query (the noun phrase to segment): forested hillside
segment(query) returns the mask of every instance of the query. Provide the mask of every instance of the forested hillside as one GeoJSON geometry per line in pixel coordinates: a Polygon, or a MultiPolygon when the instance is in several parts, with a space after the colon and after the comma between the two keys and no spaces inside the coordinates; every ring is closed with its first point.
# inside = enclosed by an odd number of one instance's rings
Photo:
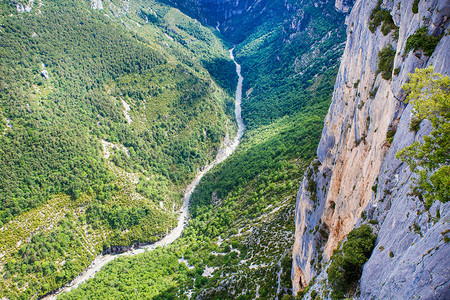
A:
{"type": "MultiPolygon", "coordinates": [[[[243,30],[235,26],[236,33],[246,35],[236,47],[238,62],[242,64],[244,80],[243,115],[247,129],[240,146],[232,156],[205,176],[193,196],[191,202],[191,219],[182,237],[170,247],[127,258],[121,258],[111,263],[94,278],[78,289],[60,296],[64,299],[107,298],[106,291],[117,298],[127,295],[160,299],[175,299],[201,296],[205,299],[271,299],[291,293],[291,252],[294,236],[294,216],[295,198],[304,170],[314,156],[326,112],[331,98],[335,78],[345,36],[343,25],[345,15],[334,10],[334,2],[325,2],[316,7],[313,1],[292,1],[290,10],[279,6],[284,5],[275,1],[282,14],[256,21],[243,30]]],[[[233,34],[222,31],[226,39],[233,34]]],[[[267,1],[257,2],[263,6],[267,1]]],[[[201,1],[192,1],[199,5],[201,1]]]]}
{"type": "Polygon", "coordinates": [[[156,241],[176,224],[176,213],[181,204],[182,192],[199,167],[213,159],[227,131],[231,134],[235,131],[232,96],[235,78],[234,67],[222,42],[198,22],[165,5],[136,1],[127,5],[120,1],[104,2],[106,9],[99,11],[91,9],[91,4],[85,1],[49,0],[32,4],[0,1],[0,125],[0,257],[2,279],[0,285],[2,297],[27,299],[33,296],[38,297],[59,287],[77,275],[103,250],[113,246],[156,241]]]}

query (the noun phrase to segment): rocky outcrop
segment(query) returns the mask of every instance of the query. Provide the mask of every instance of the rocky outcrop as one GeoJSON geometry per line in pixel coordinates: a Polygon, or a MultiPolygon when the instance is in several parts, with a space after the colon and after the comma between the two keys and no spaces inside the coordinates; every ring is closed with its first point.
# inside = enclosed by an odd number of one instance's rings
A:
{"type": "MultiPolygon", "coordinates": [[[[361,281],[361,298],[367,299],[397,297],[404,299],[421,297],[429,300],[450,294],[450,269],[444,258],[450,254],[449,244],[444,242],[444,236],[450,227],[446,221],[450,216],[449,204],[435,203],[428,212],[418,199],[410,195],[411,180],[413,176],[407,166],[395,158],[395,154],[406,146],[428,134],[431,129],[427,121],[422,122],[420,130],[416,133],[409,130],[411,110],[404,102],[405,94],[401,87],[407,80],[407,74],[418,68],[434,65],[437,72],[448,74],[450,70],[449,35],[443,37],[430,58],[421,51],[405,52],[406,40],[420,27],[427,26],[429,34],[438,35],[448,30],[448,21],[450,1],[442,0],[420,1],[418,13],[413,13],[411,1],[383,1],[381,8],[389,11],[398,30],[398,38],[394,27],[386,36],[381,31],[379,26],[373,34],[369,29],[371,12],[377,5],[377,1],[366,1],[358,0],[355,4],[347,20],[347,43],[336,82],[332,102],[325,122],[321,140],[317,151],[318,159],[309,169],[298,193],[296,209],[296,238],[293,254],[293,279],[294,293],[306,286],[313,277],[323,272],[321,259],[327,261],[339,244],[353,228],[373,219],[372,223],[378,222],[379,230],[375,249],[365,266],[361,281]],[[378,51],[391,44],[395,50],[394,71],[391,79],[385,80],[378,71],[378,51]],[[392,142],[386,137],[395,133],[392,142]]],[[[344,1],[337,1],[336,6],[343,8],[344,1]]]]}
{"type": "Polygon", "coordinates": [[[45,70],[42,70],[40,74],[42,74],[40,75],[46,79],[49,79],[50,77],[48,71],[44,69],[45,70]]]}
{"type": "Polygon", "coordinates": [[[103,9],[103,5],[101,0],[91,0],[91,8],[94,9],[100,10],[103,9]]]}
{"type": "Polygon", "coordinates": [[[352,0],[336,0],[335,5],[336,9],[339,11],[346,13],[351,9],[353,4],[356,1],[352,0]]]}
{"type": "MultiPolygon", "coordinates": [[[[27,1],[29,2],[21,1],[9,1],[16,6],[17,12],[22,13],[26,12],[29,13],[30,13],[33,8],[34,2],[36,1],[32,0],[27,1]],[[23,2],[25,3],[20,3],[23,2]]],[[[40,1],[39,3],[39,7],[42,5],[40,1]]]]}

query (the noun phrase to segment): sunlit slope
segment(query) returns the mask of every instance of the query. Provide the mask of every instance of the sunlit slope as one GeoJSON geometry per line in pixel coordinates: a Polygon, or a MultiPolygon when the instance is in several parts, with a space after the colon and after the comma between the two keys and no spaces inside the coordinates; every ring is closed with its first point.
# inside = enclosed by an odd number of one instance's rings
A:
{"type": "Polygon", "coordinates": [[[30,11],[20,12],[17,6],[1,1],[0,39],[0,116],[1,122],[0,143],[0,257],[3,279],[0,284],[1,296],[29,298],[33,295],[41,295],[60,286],[83,270],[102,249],[111,246],[153,241],[165,234],[176,222],[176,212],[181,203],[181,193],[198,168],[213,158],[227,131],[234,132],[232,88],[234,65],[229,60],[223,44],[207,29],[174,9],[154,3],[141,7],[139,2],[132,2],[125,9],[122,2],[103,2],[104,10],[92,10],[89,3],[73,1],[47,1],[34,3],[30,11]],[[218,65],[227,67],[218,72],[218,65]]]}
{"type": "MultiPolygon", "coordinates": [[[[96,278],[70,293],[61,295],[62,299],[102,298],[101,291],[107,291],[118,297],[131,295],[159,299],[179,299],[200,297],[204,299],[274,299],[291,293],[291,251],[294,238],[294,217],[295,199],[305,168],[314,157],[326,113],[329,105],[345,36],[343,25],[345,15],[334,11],[334,3],[325,2],[316,7],[314,2],[294,2],[298,11],[291,10],[289,14],[271,18],[258,15],[252,17],[263,18],[250,26],[251,30],[235,27],[236,32],[247,35],[244,41],[236,46],[237,61],[242,64],[244,80],[243,114],[246,124],[246,131],[239,147],[233,155],[203,178],[191,200],[191,218],[183,236],[169,247],[133,257],[116,260],[99,273],[96,278]]],[[[320,230],[314,227],[307,229],[313,232],[320,230]]],[[[259,1],[257,5],[265,5],[266,1],[259,1]]],[[[252,11],[243,9],[243,15],[252,11]]],[[[193,10],[200,7],[192,5],[193,10]]],[[[191,0],[196,3],[203,1],[191,0]]]]}

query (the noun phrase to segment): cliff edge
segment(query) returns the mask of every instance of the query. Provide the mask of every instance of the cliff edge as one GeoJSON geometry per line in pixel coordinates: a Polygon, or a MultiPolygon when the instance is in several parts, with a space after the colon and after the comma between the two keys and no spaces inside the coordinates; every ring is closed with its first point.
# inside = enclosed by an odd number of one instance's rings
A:
{"type": "MultiPolygon", "coordinates": [[[[352,229],[369,222],[378,235],[372,255],[364,267],[360,283],[360,298],[365,299],[388,298],[394,295],[400,299],[413,298],[436,299],[450,296],[450,265],[445,261],[450,252],[450,245],[443,240],[450,228],[448,221],[450,217],[449,203],[443,204],[437,201],[427,210],[419,199],[410,194],[413,175],[406,164],[395,158],[397,152],[415,141],[420,141],[431,132],[431,125],[425,119],[417,132],[410,131],[411,107],[404,103],[407,94],[401,88],[408,79],[407,75],[416,69],[433,65],[437,73],[450,74],[450,39],[448,32],[450,0],[414,1],[367,1],[357,0],[347,19],[347,42],[335,86],[332,102],[325,122],[321,140],[317,151],[318,159],[311,164],[299,189],[296,207],[296,239],[294,245],[292,279],[295,294],[311,283],[312,278],[326,279],[326,263],[340,243],[352,229]],[[427,34],[441,39],[430,56],[420,49],[406,50],[406,41],[422,27],[427,29],[427,34]],[[393,66],[387,70],[379,70],[379,51],[388,51],[393,66]],[[374,9],[387,12],[377,26],[373,13],[374,9]]],[[[315,289],[321,284],[316,280],[315,289]]]]}

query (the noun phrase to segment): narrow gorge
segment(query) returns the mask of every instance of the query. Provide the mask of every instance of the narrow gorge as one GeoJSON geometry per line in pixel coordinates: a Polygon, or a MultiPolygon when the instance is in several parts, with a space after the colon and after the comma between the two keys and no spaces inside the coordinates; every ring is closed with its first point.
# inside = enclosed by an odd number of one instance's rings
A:
{"type": "Polygon", "coordinates": [[[195,0],[0,0],[0,215],[0,299],[277,299],[281,300],[362,299],[446,299],[450,297],[450,266],[446,262],[450,251],[449,146],[450,0],[195,0]]]}
{"type": "MultiPolygon", "coordinates": [[[[216,165],[227,159],[238,146],[245,129],[241,114],[242,86],[244,78],[241,75],[241,67],[234,59],[232,48],[229,53],[231,58],[236,65],[236,72],[238,76],[238,80],[235,97],[235,114],[238,130],[235,136],[231,141],[227,140],[223,141],[216,157],[210,164],[201,168],[192,182],[186,188],[183,198],[183,203],[179,213],[177,226],[168,234],[162,239],[152,244],[140,246],[130,245],[128,250],[110,254],[102,254],[94,259],[90,266],[86,269],[72,281],[55,291],[50,292],[48,296],[41,299],[56,299],[56,295],[75,289],[87,280],[94,277],[97,272],[108,263],[121,256],[132,256],[154,250],[158,247],[164,247],[171,244],[180,237],[189,219],[189,203],[192,194],[204,175],[212,169],[216,165]]],[[[127,120],[130,119],[128,115],[127,120]]]]}

